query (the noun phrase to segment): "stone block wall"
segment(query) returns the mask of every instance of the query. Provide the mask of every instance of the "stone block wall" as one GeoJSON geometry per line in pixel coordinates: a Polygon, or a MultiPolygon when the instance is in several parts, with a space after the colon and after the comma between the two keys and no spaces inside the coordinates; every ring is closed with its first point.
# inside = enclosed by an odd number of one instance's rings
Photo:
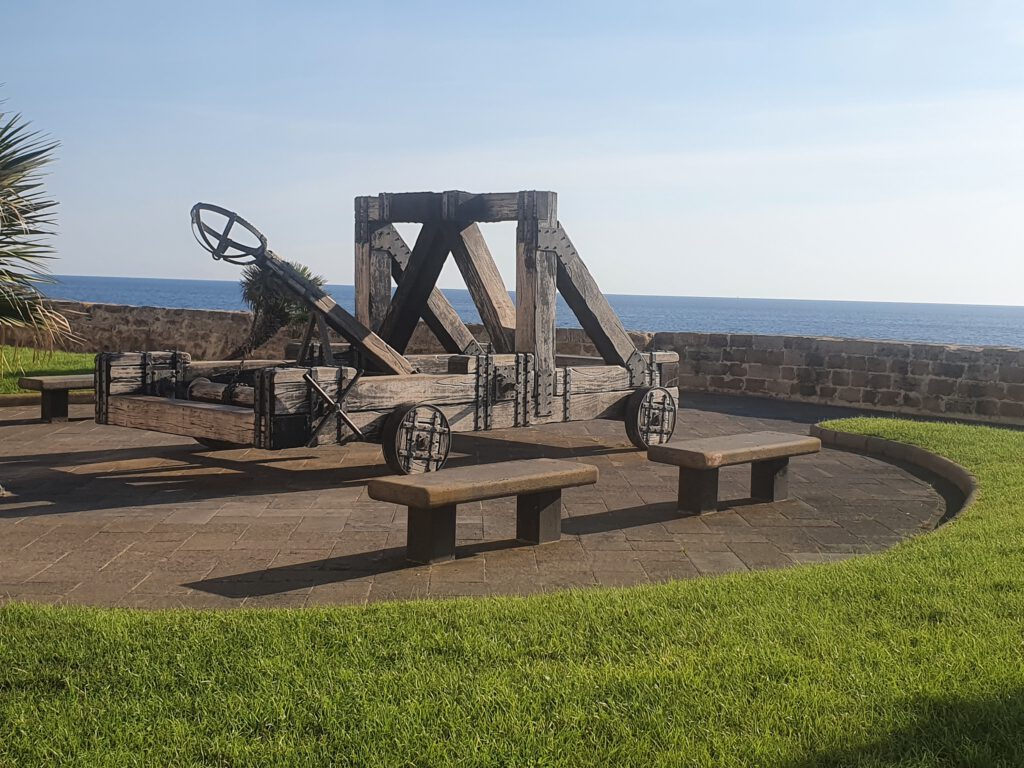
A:
{"type": "Polygon", "coordinates": [[[1013,348],[945,345],[903,342],[738,334],[656,333],[651,347],[680,353],[680,389],[745,395],[858,407],[871,410],[1024,425],[1024,350],[1013,348]]]}

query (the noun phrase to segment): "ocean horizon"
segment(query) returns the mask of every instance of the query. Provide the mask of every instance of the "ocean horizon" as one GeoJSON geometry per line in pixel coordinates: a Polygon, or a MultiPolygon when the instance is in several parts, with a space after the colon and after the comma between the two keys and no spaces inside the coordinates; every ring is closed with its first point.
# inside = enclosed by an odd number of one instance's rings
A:
{"type": "MultiPolygon", "coordinates": [[[[1010,306],[816,300],[605,294],[627,329],[640,331],[748,333],[766,335],[822,336],[954,344],[1024,347],[1024,307],[1010,306]]],[[[43,289],[49,298],[90,302],[214,310],[246,310],[238,281],[56,275],[43,289]]],[[[481,322],[476,309],[466,289],[442,288],[444,294],[466,323],[481,322]]],[[[354,288],[350,285],[326,285],[327,292],[349,311],[354,311],[354,288]]],[[[580,327],[574,315],[559,295],[556,321],[559,327],[580,327]]]]}

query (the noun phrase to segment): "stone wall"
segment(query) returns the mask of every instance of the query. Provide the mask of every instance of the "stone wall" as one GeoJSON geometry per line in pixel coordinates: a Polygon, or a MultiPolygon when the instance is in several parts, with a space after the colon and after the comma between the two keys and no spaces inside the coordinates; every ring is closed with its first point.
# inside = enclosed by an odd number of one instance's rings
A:
{"type": "Polygon", "coordinates": [[[1024,425],[1024,349],[808,337],[763,336],[744,334],[656,333],[651,347],[680,353],[680,389],[737,394],[849,406],[891,412],[1024,425]]]}
{"type": "MultiPolygon", "coordinates": [[[[73,348],[91,352],[177,349],[189,352],[196,360],[225,359],[247,340],[251,325],[251,315],[247,312],[150,307],[65,301],[54,301],[53,306],[68,318],[74,331],[83,340],[73,348]]],[[[284,343],[292,334],[283,331],[253,356],[280,357],[283,353],[284,343]]]]}
{"type": "MultiPolygon", "coordinates": [[[[850,406],[879,411],[1024,425],[1024,349],[809,337],[732,334],[630,332],[639,349],[677,351],[680,355],[680,388],[684,390],[763,397],[850,406]]],[[[252,316],[245,312],[157,308],[71,302],[54,302],[70,318],[73,328],[83,339],[82,348],[91,351],[125,351],[179,349],[191,353],[194,359],[224,359],[246,340],[252,316]]],[[[560,354],[596,355],[596,349],[581,329],[557,329],[557,347],[560,354]]],[[[283,331],[254,353],[253,357],[283,358],[285,342],[301,333],[297,328],[283,331]]],[[[410,344],[409,353],[442,352],[431,333],[421,323],[410,344]]],[[[487,340],[482,328],[474,324],[470,328],[478,339],[487,340]]]]}

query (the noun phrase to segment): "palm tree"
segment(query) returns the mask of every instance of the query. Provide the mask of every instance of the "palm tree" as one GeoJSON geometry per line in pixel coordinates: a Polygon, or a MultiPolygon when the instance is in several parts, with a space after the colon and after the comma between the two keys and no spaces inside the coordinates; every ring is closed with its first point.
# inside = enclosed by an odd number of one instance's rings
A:
{"type": "MultiPolygon", "coordinates": [[[[53,257],[53,249],[47,239],[53,233],[55,202],[44,193],[41,170],[52,160],[57,143],[30,128],[21,115],[0,112],[0,342],[27,343],[39,348],[51,349],[75,338],[65,317],[51,308],[37,286],[52,281],[45,263],[53,257]]],[[[7,362],[0,352],[0,370],[7,362]]]]}
{"type": "MultiPolygon", "coordinates": [[[[286,291],[275,279],[272,273],[262,270],[257,265],[248,265],[243,272],[241,282],[243,299],[253,313],[253,323],[249,339],[231,354],[232,358],[244,357],[269,340],[281,329],[301,323],[308,317],[309,307],[289,297],[286,291]]],[[[315,274],[306,266],[296,262],[289,262],[301,275],[319,287],[325,284],[325,278],[315,274]]]]}

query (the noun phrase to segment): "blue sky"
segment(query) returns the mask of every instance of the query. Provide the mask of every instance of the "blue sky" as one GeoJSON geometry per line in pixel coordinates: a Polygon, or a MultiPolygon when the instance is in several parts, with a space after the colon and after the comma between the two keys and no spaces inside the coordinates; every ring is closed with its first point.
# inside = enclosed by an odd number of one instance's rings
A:
{"type": "MultiPolygon", "coordinates": [[[[387,2],[201,3],[7,2],[0,4],[0,96],[63,143],[48,184],[61,203],[58,273],[235,279],[237,268],[213,262],[191,240],[187,211],[198,199],[233,207],[264,230],[278,254],[307,263],[334,283],[352,282],[352,197],[382,191],[555,189],[561,219],[604,290],[613,293],[1021,304],[1024,267],[1024,4],[1018,2],[590,3],[387,2]]],[[[491,225],[486,231],[508,285],[514,285],[514,232],[509,225],[491,225]]],[[[462,284],[449,264],[441,284],[462,284]]]]}

